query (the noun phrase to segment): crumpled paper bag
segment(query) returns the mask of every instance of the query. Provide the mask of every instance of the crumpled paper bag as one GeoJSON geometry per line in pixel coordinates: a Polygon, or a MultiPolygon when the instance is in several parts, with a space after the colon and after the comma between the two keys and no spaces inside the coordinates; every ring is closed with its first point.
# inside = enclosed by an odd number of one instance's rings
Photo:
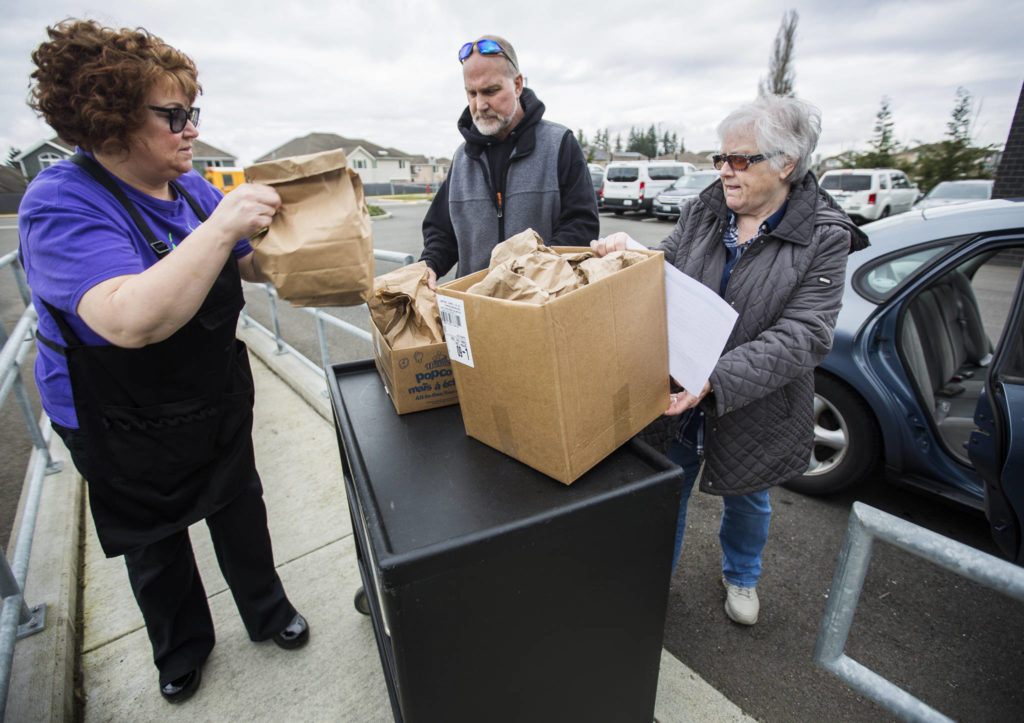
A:
{"type": "Polygon", "coordinates": [[[488,274],[479,282],[470,287],[466,292],[498,298],[540,304],[579,287],[579,280],[575,271],[562,255],[543,245],[542,239],[530,228],[496,245],[492,252],[488,274]]]}
{"type": "Polygon", "coordinates": [[[372,296],[367,303],[372,320],[392,349],[407,348],[444,341],[444,335],[434,291],[428,287],[428,267],[424,261],[399,268],[392,272],[376,277],[372,296]]]}
{"type": "Polygon", "coordinates": [[[544,245],[542,239],[530,228],[496,245],[492,251],[488,274],[483,279],[468,288],[466,292],[497,298],[536,304],[542,304],[645,259],[645,255],[632,251],[615,252],[599,258],[590,250],[566,254],[560,253],[544,245]]]}
{"type": "Polygon", "coordinates": [[[269,277],[279,296],[297,306],[350,306],[367,302],[372,292],[374,274],[371,222],[359,176],[348,168],[344,150],[339,149],[254,164],[244,169],[249,182],[268,184],[280,194],[282,204],[266,231],[251,238],[259,268],[269,277]]]}
{"type": "Polygon", "coordinates": [[[582,260],[577,266],[577,272],[583,275],[585,284],[593,283],[618,271],[640,262],[647,258],[644,254],[634,251],[624,250],[610,253],[603,257],[592,256],[582,260]]]}

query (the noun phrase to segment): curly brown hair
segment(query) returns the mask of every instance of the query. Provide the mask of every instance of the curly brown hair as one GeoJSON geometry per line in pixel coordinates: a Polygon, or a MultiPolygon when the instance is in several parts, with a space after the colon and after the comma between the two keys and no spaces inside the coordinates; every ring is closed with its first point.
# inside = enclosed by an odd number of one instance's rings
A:
{"type": "Polygon", "coordinates": [[[69,19],[46,29],[50,40],[41,44],[31,55],[37,69],[31,73],[31,86],[28,104],[43,117],[62,139],[91,151],[115,152],[129,151],[129,136],[142,127],[146,120],[148,95],[157,85],[169,83],[193,101],[202,90],[197,80],[197,69],[192,59],[142,28],[113,30],[92,21],[69,19]]]}

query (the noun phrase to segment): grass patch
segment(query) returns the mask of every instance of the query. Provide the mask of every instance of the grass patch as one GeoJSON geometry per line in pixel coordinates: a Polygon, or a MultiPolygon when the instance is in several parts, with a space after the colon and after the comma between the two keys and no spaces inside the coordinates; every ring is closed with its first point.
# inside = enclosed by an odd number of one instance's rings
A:
{"type": "Polygon", "coordinates": [[[432,200],[435,194],[433,193],[411,193],[407,194],[383,195],[372,196],[371,198],[401,201],[432,200]]]}
{"type": "Polygon", "coordinates": [[[384,215],[385,211],[381,207],[377,205],[367,204],[368,210],[371,217],[384,215]]]}

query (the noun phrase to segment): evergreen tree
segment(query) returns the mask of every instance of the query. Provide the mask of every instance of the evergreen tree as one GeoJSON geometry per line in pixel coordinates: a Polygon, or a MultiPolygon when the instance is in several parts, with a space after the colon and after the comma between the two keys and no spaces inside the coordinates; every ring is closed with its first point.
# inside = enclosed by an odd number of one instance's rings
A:
{"type": "Polygon", "coordinates": [[[854,154],[843,166],[855,168],[900,168],[905,171],[909,170],[906,165],[897,158],[900,148],[894,137],[894,124],[890,106],[891,100],[884,95],[881,100],[881,105],[876,117],[873,139],[868,143],[872,150],[867,152],[854,154]]]}
{"type": "Polygon", "coordinates": [[[641,142],[636,128],[631,126],[628,137],[626,147],[626,152],[641,152],[640,147],[641,142]]]}
{"type": "Polygon", "coordinates": [[[675,154],[676,152],[677,143],[674,134],[670,134],[666,129],[661,139],[661,144],[662,152],[667,155],[675,154]]]}
{"type": "Polygon", "coordinates": [[[876,121],[874,129],[875,135],[870,144],[873,149],[871,153],[874,157],[875,162],[878,167],[888,167],[892,165],[895,154],[898,150],[897,144],[894,137],[894,124],[890,107],[890,99],[884,95],[881,100],[881,106],[876,116],[876,121]]]}
{"type": "Polygon", "coordinates": [[[642,144],[644,149],[642,152],[650,158],[656,158],[658,154],[658,142],[657,131],[653,123],[649,128],[646,134],[643,135],[642,144]]]}
{"type": "Polygon", "coordinates": [[[13,147],[9,147],[8,155],[6,165],[17,170],[20,172],[21,168],[19,164],[14,159],[21,153],[20,149],[13,147]]]}
{"type": "Polygon", "coordinates": [[[972,99],[968,91],[962,87],[958,87],[956,99],[947,128],[946,139],[926,147],[920,152],[915,170],[921,191],[926,192],[941,181],[968,178],[991,178],[991,172],[982,165],[985,158],[994,150],[992,146],[976,147],[971,145],[972,99]]]}
{"type": "Polygon", "coordinates": [[[768,78],[760,79],[758,89],[759,95],[767,95],[771,94],[787,96],[794,96],[794,73],[791,67],[796,29],[799,17],[797,10],[789,10],[784,15],[774,42],[773,51],[769,64],[768,78]]]}
{"type": "Polygon", "coordinates": [[[621,133],[616,135],[614,150],[615,153],[620,153],[622,150],[622,140],[621,133]]]}

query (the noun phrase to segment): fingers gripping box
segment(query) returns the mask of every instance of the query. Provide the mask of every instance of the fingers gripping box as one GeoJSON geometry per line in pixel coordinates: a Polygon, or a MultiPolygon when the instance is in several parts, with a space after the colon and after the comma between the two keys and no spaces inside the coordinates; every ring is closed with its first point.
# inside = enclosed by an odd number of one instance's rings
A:
{"type": "MultiPolygon", "coordinates": [[[[663,413],[669,402],[669,383],[663,253],[647,250],[648,259],[540,305],[465,293],[488,272],[482,271],[437,287],[438,299],[466,434],[568,485],[663,413]]],[[[559,253],[579,253],[579,247],[555,247],[559,253]]]]}

